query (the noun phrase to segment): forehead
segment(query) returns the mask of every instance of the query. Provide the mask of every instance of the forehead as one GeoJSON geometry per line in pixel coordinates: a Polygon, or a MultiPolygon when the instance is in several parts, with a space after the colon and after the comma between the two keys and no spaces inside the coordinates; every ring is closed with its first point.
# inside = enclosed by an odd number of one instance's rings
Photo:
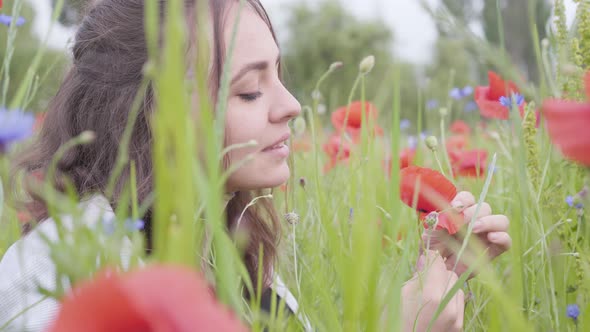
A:
{"type": "MultiPolygon", "coordinates": [[[[232,71],[238,70],[241,65],[257,61],[268,61],[273,65],[279,53],[279,50],[268,26],[264,21],[250,6],[246,4],[242,8],[240,13],[238,29],[236,35],[232,59],[232,71]]],[[[229,7],[224,29],[225,49],[229,51],[234,25],[238,18],[239,5],[237,3],[229,7]]]]}

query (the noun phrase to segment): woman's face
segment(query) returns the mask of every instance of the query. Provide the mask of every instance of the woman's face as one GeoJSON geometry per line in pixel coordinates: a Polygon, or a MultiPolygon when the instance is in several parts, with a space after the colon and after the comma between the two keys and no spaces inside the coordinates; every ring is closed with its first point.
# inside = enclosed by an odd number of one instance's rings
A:
{"type": "MultiPolygon", "coordinates": [[[[231,70],[228,105],[226,115],[226,146],[243,143],[255,140],[258,144],[252,147],[234,149],[229,154],[229,165],[243,162],[247,158],[251,158],[229,177],[227,184],[227,191],[249,190],[274,187],[286,182],[289,176],[287,161],[289,149],[286,143],[290,136],[289,121],[300,114],[301,108],[299,103],[280,81],[278,73],[279,50],[266,23],[248,6],[244,6],[241,12],[233,53],[231,57],[231,70]]],[[[229,7],[224,36],[226,42],[225,49],[229,51],[233,27],[238,15],[238,4],[229,7]]]]}

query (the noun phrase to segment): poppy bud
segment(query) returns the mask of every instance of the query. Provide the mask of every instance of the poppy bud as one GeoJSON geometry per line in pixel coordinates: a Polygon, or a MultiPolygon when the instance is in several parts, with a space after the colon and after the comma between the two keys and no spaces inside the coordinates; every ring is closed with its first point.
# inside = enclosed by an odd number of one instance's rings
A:
{"type": "Polygon", "coordinates": [[[542,47],[544,48],[548,48],[550,45],[550,43],[548,39],[546,38],[544,38],[541,43],[542,47]]]}
{"type": "Polygon", "coordinates": [[[83,144],[87,144],[91,143],[95,140],[96,136],[96,134],[92,131],[86,130],[88,131],[84,131],[79,135],[80,143],[83,144]]]}
{"type": "Polygon", "coordinates": [[[302,188],[305,188],[306,184],[306,182],[305,178],[301,177],[299,180],[299,183],[302,188]]]}
{"type": "Polygon", "coordinates": [[[438,146],[438,141],[436,137],[434,136],[430,136],[426,138],[425,142],[428,148],[433,151],[436,151],[438,146]]]}
{"type": "Polygon", "coordinates": [[[306,129],[306,124],[305,120],[301,117],[297,117],[294,121],[293,125],[294,133],[295,136],[299,137],[303,135],[306,129]]]}
{"type": "Polygon", "coordinates": [[[439,112],[441,116],[442,117],[446,117],[448,114],[448,109],[445,107],[441,107],[439,110],[439,112]]]}
{"type": "Polygon", "coordinates": [[[366,57],[360,62],[359,66],[359,70],[361,74],[367,74],[373,69],[375,62],[375,57],[372,55],[366,57]]]}
{"type": "Polygon", "coordinates": [[[324,104],[319,104],[317,107],[317,113],[320,114],[325,114],[327,110],[326,105],[324,104]]]}
{"type": "Polygon", "coordinates": [[[314,101],[317,101],[321,99],[321,92],[318,90],[313,90],[311,96],[314,101]]]}
{"type": "Polygon", "coordinates": [[[332,63],[329,68],[330,73],[331,72],[343,66],[343,63],[341,61],[337,61],[337,62],[332,63]]]}

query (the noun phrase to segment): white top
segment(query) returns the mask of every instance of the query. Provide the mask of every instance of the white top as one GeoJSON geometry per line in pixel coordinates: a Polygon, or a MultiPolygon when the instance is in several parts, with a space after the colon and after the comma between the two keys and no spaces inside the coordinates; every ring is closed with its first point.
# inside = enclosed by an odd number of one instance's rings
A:
{"type": "MultiPolygon", "coordinates": [[[[56,276],[55,266],[49,255],[49,248],[42,235],[52,241],[58,240],[57,228],[54,220],[50,218],[40,223],[37,227],[10,247],[0,261],[0,331],[45,331],[56,316],[59,309],[59,303],[53,299],[40,294],[39,287],[51,290],[56,288],[55,280],[56,276]]],[[[91,226],[104,219],[114,217],[114,213],[105,196],[97,195],[80,204],[83,222],[91,226]]],[[[285,300],[286,305],[296,314],[307,331],[312,331],[308,319],[302,314],[298,314],[298,302],[278,276],[275,279],[275,288],[278,295],[285,300]]],[[[72,218],[67,216],[61,219],[66,227],[72,224],[72,218]]],[[[121,254],[124,263],[128,261],[129,253],[125,249],[121,254]]]]}

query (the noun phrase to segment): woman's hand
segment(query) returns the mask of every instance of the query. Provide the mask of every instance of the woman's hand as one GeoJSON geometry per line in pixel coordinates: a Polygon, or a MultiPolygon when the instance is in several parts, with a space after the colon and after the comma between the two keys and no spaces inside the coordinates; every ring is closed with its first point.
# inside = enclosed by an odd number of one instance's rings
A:
{"type": "MultiPolygon", "coordinates": [[[[487,248],[489,258],[492,259],[500,255],[506,251],[511,247],[512,241],[510,236],[507,232],[509,225],[509,219],[504,215],[493,215],[490,204],[484,202],[480,208],[474,222],[473,229],[473,235],[477,236],[485,248],[487,248]]],[[[452,269],[457,265],[455,271],[459,276],[468,269],[468,266],[462,262],[456,265],[456,251],[451,248],[449,241],[455,240],[455,249],[461,239],[455,236],[451,237],[444,231],[440,230],[426,230],[421,237],[425,243],[430,242],[425,246],[430,249],[440,251],[441,255],[446,259],[447,268],[452,269]]],[[[457,194],[451,204],[457,211],[463,215],[463,223],[468,224],[476,212],[477,206],[475,197],[471,193],[463,191],[457,194]]]]}
{"type": "MultiPolygon", "coordinates": [[[[443,259],[438,252],[427,251],[419,258],[417,266],[418,272],[402,287],[402,305],[403,331],[426,331],[440,303],[458,280],[457,274],[448,269],[443,259]]],[[[443,310],[435,322],[431,331],[461,331],[463,326],[464,310],[464,293],[460,289],[452,298],[443,310]]]]}

